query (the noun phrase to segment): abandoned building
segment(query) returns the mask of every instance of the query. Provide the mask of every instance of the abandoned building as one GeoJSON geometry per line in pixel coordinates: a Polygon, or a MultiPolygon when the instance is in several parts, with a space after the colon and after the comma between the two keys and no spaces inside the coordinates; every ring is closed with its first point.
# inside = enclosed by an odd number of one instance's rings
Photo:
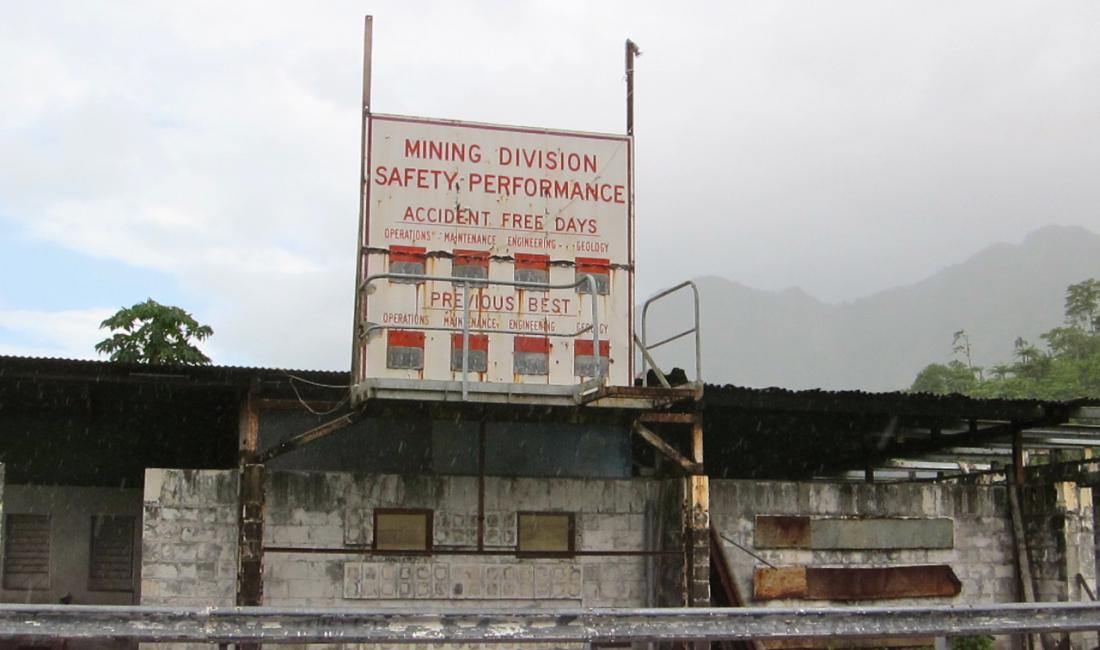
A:
{"type": "MultiPolygon", "coordinates": [[[[766,390],[718,386],[653,391],[642,387],[617,389],[616,400],[650,400],[646,408],[373,399],[355,413],[347,408],[348,373],[226,367],[164,367],[56,359],[0,357],[0,460],[3,464],[2,601],[13,603],[260,605],[371,608],[425,605],[459,607],[610,607],[888,603],[986,603],[1091,600],[1097,580],[1091,448],[1097,444],[1099,409],[1087,403],[990,400],[925,395],[766,390]]],[[[1095,646],[1095,635],[1078,634],[1076,645],[1095,646]]]]}

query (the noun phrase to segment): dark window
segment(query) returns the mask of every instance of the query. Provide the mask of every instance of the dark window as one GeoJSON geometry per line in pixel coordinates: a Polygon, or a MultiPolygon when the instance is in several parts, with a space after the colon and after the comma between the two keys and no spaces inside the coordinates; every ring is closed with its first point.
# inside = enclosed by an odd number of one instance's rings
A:
{"type": "Polygon", "coordinates": [[[419,553],[427,553],[431,551],[432,528],[432,511],[427,509],[374,509],[374,549],[380,551],[419,553]]]}
{"type": "Polygon", "coordinates": [[[91,542],[88,587],[89,591],[133,591],[134,533],[136,517],[124,515],[107,515],[91,517],[91,542]]]}
{"type": "Polygon", "coordinates": [[[547,512],[519,512],[517,516],[517,552],[525,554],[553,555],[570,554],[574,552],[574,517],[573,513],[547,512]]]}
{"type": "Polygon", "coordinates": [[[3,565],[3,588],[13,590],[42,590],[50,588],[50,516],[33,514],[9,514],[5,521],[5,539],[3,565]]]}

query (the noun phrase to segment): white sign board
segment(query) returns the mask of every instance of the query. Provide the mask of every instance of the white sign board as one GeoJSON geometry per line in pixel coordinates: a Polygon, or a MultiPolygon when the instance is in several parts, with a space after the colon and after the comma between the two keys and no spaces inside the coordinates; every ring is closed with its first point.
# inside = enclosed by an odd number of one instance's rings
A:
{"type": "MultiPolygon", "coordinates": [[[[361,233],[360,283],[375,275],[391,273],[490,280],[488,284],[469,290],[469,327],[473,334],[467,360],[470,381],[509,383],[575,384],[595,374],[597,359],[608,368],[609,385],[630,385],[632,378],[633,239],[632,234],[632,142],[628,136],[552,131],[372,114],[368,119],[361,233]],[[570,284],[586,272],[598,279],[597,294],[573,287],[545,290],[491,284],[492,280],[570,284]],[[597,352],[590,333],[573,335],[592,322],[592,300],[596,301],[599,337],[597,352]]],[[[464,287],[450,281],[375,279],[359,299],[358,330],[356,345],[356,379],[381,378],[456,380],[461,378],[461,336],[441,328],[463,328],[464,287]]]]}

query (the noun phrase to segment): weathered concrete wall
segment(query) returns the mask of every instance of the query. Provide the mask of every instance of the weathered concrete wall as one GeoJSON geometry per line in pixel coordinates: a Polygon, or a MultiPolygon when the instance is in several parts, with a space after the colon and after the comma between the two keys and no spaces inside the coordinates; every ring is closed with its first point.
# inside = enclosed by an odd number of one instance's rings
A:
{"type": "Polygon", "coordinates": [[[610,480],[485,478],[485,554],[477,551],[478,490],[476,477],[372,475],[325,473],[271,472],[268,487],[265,545],[293,549],[334,549],[335,553],[268,551],[265,557],[265,604],[285,606],[415,606],[426,601],[447,601],[454,606],[547,606],[622,607],[646,605],[647,558],[636,554],[646,547],[647,510],[656,496],[656,480],[610,480]],[[433,555],[421,556],[370,553],[374,507],[429,508],[433,510],[433,555]],[[575,513],[577,556],[562,558],[516,558],[516,512],[553,510],[575,513]]]}
{"type": "Polygon", "coordinates": [[[138,601],[138,583],[140,556],[141,491],[136,489],[96,488],[88,487],[4,485],[2,465],[0,466],[0,521],[4,514],[34,514],[50,516],[49,546],[50,572],[49,588],[34,591],[0,589],[0,602],[39,603],[56,604],[68,593],[75,604],[132,604],[138,601]],[[92,516],[127,515],[136,517],[133,543],[134,555],[134,582],[131,591],[90,591],[88,587],[92,524],[92,516]]]}
{"type": "Polygon", "coordinates": [[[1073,483],[1057,483],[1050,485],[1025,487],[1022,492],[1021,504],[1033,570],[1037,599],[1047,601],[1078,601],[1087,599],[1077,580],[1078,573],[1086,578],[1090,585],[1094,584],[1096,575],[1092,492],[1091,488],[1079,488],[1073,483]]]}
{"type": "MultiPolygon", "coordinates": [[[[731,480],[711,481],[711,517],[721,534],[776,565],[854,566],[879,567],[904,565],[949,564],[963,585],[959,598],[928,598],[891,600],[890,604],[928,604],[958,602],[1011,602],[1018,598],[1013,543],[1006,493],[1003,487],[932,484],[884,484],[763,482],[731,480]],[[909,548],[849,550],[835,549],[764,549],[755,547],[754,526],[756,515],[799,515],[840,517],[925,518],[946,518],[953,521],[954,541],[950,548],[909,548]]],[[[723,544],[744,594],[752,594],[752,570],[764,564],[729,542],[723,544]]],[[[777,600],[759,604],[782,606],[798,602],[777,600]]],[[[815,601],[815,605],[826,606],[828,602],[815,601]]]]}
{"type": "Polygon", "coordinates": [[[235,602],[237,551],[237,520],[236,509],[238,478],[237,471],[148,469],[145,478],[141,565],[141,603],[147,605],[233,606],[235,602]]]}
{"type": "MultiPolygon", "coordinates": [[[[1062,482],[1049,485],[1024,487],[1021,492],[1021,503],[1036,596],[1039,601],[1085,601],[1089,598],[1079,583],[1078,574],[1091,585],[1096,585],[1095,525],[1092,488],[1080,488],[1073,482],[1062,482]]],[[[1092,647],[1096,641],[1095,633],[1064,635],[1045,635],[1044,642],[1048,646],[1056,641],[1055,637],[1070,640],[1075,647],[1092,647]]]]}

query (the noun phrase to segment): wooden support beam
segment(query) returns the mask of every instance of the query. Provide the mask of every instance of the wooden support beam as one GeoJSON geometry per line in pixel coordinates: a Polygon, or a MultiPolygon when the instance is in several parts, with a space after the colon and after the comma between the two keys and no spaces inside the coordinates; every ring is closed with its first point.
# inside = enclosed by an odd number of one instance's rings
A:
{"type": "Polygon", "coordinates": [[[1012,472],[1012,482],[1018,486],[1023,485],[1025,481],[1025,469],[1023,428],[1016,428],[1012,433],[1012,461],[1013,465],[1012,472]]]}
{"type": "Polygon", "coordinates": [[[273,459],[300,448],[310,443],[327,436],[354,423],[363,417],[360,412],[354,411],[327,422],[314,428],[283,441],[259,455],[258,462],[266,464],[273,459]]]}
{"type": "Polygon", "coordinates": [[[640,422],[635,422],[633,428],[635,432],[665,456],[676,463],[686,472],[690,474],[702,474],[703,468],[701,463],[694,462],[684,457],[680,452],[670,445],[662,438],[640,422]]]}
{"type": "Polygon", "coordinates": [[[702,464],[704,460],[703,455],[703,428],[701,416],[697,416],[692,422],[692,459],[695,463],[702,464]]]}
{"type": "MultiPolygon", "coordinates": [[[[263,542],[264,520],[264,466],[256,462],[259,444],[259,414],[255,383],[242,400],[239,413],[238,533],[237,574],[235,601],[238,606],[259,606],[263,604],[263,542]]],[[[253,644],[242,644],[242,650],[258,648],[253,644]]]]}
{"type": "Polygon", "coordinates": [[[660,411],[653,411],[643,413],[637,417],[638,421],[649,423],[693,424],[697,422],[697,417],[695,413],[666,412],[660,411]]]}

